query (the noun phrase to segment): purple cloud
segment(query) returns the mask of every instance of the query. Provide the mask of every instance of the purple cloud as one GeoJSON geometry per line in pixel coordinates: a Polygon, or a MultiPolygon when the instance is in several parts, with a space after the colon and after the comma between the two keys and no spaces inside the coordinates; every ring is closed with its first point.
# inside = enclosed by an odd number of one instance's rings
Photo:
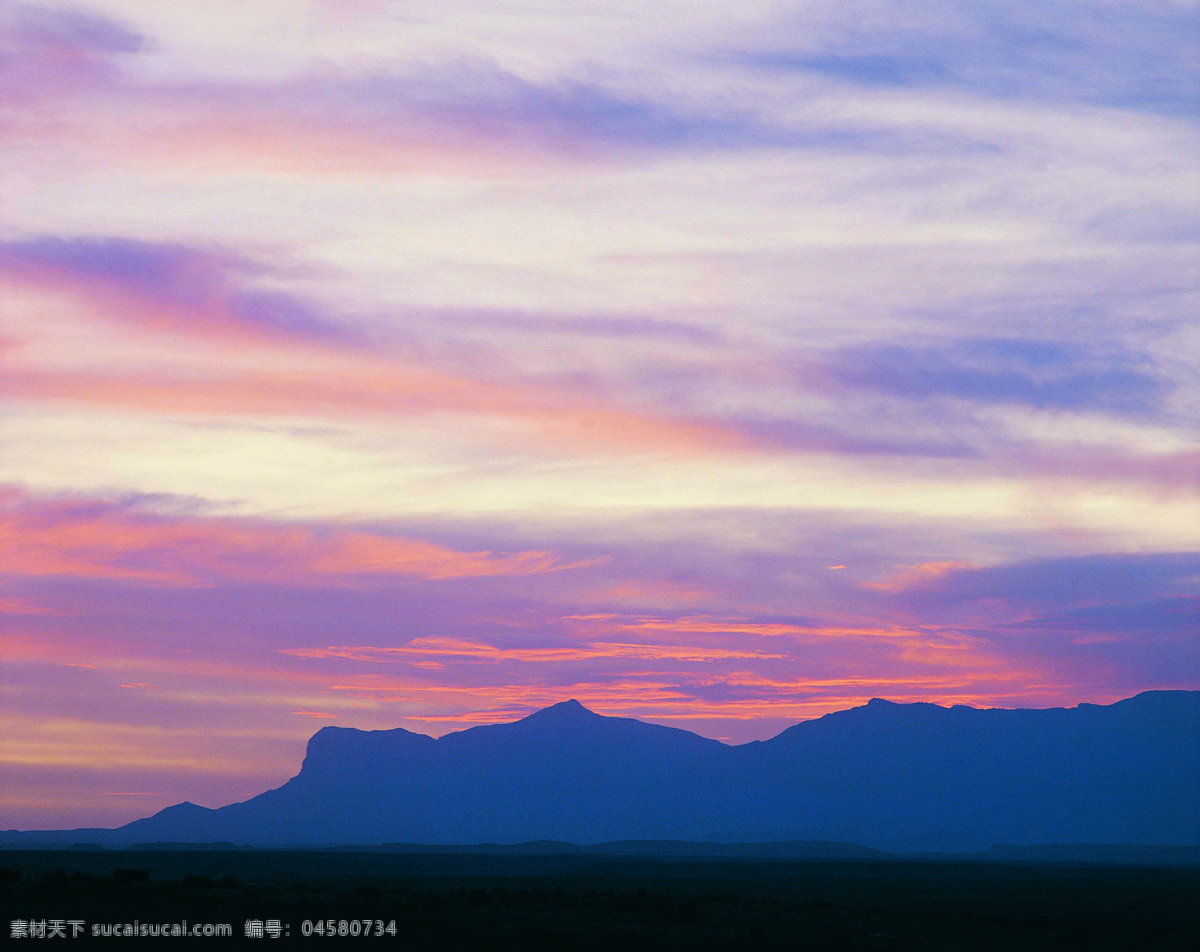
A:
{"type": "Polygon", "coordinates": [[[1200,105],[1200,77],[1193,39],[1200,30],[1200,10],[1182,5],[1134,3],[1089,8],[1066,0],[1048,0],[1035,10],[1007,1],[951,0],[935,21],[909,3],[894,4],[890,14],[881,15],[870,32],[845,24],[842,30],[827,30],[823,44],[810,46],[805,37],[792,42],[790,24],[779,26],[755,49],[742,49],[726,54],[726,61],[753,70],[814,75],[853,86],[913,89],[949,89],[998,98],[1080,102],[1177,115],[1195,115],[1200,105]]]}
{"type": "Polygon", "coordinates": [[[862,121],[814,119],[778,121],[744,101],[727,104],[685,102],[633,93],[571,77],[534,82],[483,58],[464,59],[439,67],[339,69],[328,67],[270,83],[149,82],[121,69],[120,57],[146,49],[147,40],[117,22],[88,14],[18,7],[6,26],[0,26],[0,47],[8,50],[0,65],[0,103],[68,101],[82,93],[93,94],[86,111],[97,123],[85,122],[83,113],[46,124],[43,115],[25,117],[22,135],[67,138],[73,147],[87,148],[91,136],[106,160],[198,165],[235,159],[244,164],[322,171],[403,172],[407,169],[481,174],[553,160],[584,161],[636,160],[661,153],[783,148],[887,151],[963,148],[961,138],[926,132],[900,132],[862,121]],[[141,148],[127,154],[112,152],[106,124],[137,138],[141,148]]]}
{"type": "Polygon", "coordinates": [[[959,568],[928,578],[913,590],[917,597],[932,604],[951,604],[988,599],[1001,599],[1029,607],[1094,602],[1104,603],[1140,600],[1151,596],[1193,592],[1200,586],[1200,553],[1182,552],[1178,553],[1107,554],[1032,561],[986,568],[959,568]]]}
{"type": "Polygon", "coordinates": [[[850,429],[796,419],[766,419],[759,417],[733,417],[722,420],[744,435],[753,445],[766,449],[832,453],[853,456],[910,456],[938,459],[969,459],[978,457],[978,451],[951,437],[940,439],[923,439],[905,436],[890,438],[853,433],[850,429]]]}
{"type": "Polygon", "coordinates": [[[1172,388],[1146,356],[1113,349],[1031,340],[998,339],[966,339],[935,346],[916,347],[897,344],[871,344],[842,349],[816,362],[816,371],[838,389],[870,391],[907,400],[950,398],[984,404],[1014,404],[1040,409],[1085,410],[1142,415],[1158,410],[1172,388]]]}
{"type": "Polygon", "coordinates": [[[52,10],[18,3],[7,3],[0,7],[0,107],[21,107],[91,90],[112,88],[120,75],[114,59],[118,56],[142,51],[147,45],[144,37],[113,20],[70,8],[52,10]]]}
{"type": "Polygon", "coordinates": [[[1007,625],[1011,629],[1049,630],[1060,632],[1090,633],[1101,636],[1113,636],[1115,641],[1132,635],[1144,634],[1182,638],[1197,642],[1197,650],[1200,651],[1200,639],[1195,638],[1200,631],[1200,596],[1186,596],[1181,595],[1113,604],[1092,605],[1044,614],[1007,625]]]}
{"type": "Polygon", "coordinates": [[[182,332],[201,336],[237,334],[284,339],[361,344],[362,337],[292,294],[256,289],[253,282],[269,275],[272,267],[230,253],[169,242],[155,242],[113,237],[40,237],[0,243],[0,277],[31,281],[52,289],[59,288],[102,299],[116,295],[121,301],[103,310],[108,318],[119,321],[165,325],[182,332]]]}
{"type": "Polygon", "coordinates": [[[6,22],[5,29],[22,37],[27,42],[104,53],[130,53],[142,51],[147,46],[145,37],[114,20],[81,10],[67,7],[52,9],[19,3],[6,3],[3,12],[6,22]]]}

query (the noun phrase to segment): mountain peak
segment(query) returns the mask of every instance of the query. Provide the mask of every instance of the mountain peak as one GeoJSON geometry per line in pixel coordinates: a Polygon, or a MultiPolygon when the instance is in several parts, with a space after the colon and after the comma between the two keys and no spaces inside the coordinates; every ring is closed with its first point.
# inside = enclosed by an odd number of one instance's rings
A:
{"type": "Polygon", "coordinates": [[[574,730],[586,724],[595,725],[601,722],[615,720],[596,713],[583,706],[577,699],[569,699],[549,706],[528,715],[515,723],[529,725],[560,726],[574,730]]]}
{"type": "Polygon", "coordinates": [[[529,715],[529,717],[552,717],[556,719],[575,719],[583,717],[598,717],[601,716],[583,706],[578,700],[572,698],[555,704],[529,715]]]}

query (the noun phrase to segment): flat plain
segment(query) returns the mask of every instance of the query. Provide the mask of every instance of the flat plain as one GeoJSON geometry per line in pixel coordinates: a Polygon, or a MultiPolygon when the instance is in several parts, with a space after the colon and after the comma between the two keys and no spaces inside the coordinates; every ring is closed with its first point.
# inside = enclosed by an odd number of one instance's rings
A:
{"type": "Polygon", "coordinates": [[[167,849],[159,850],[29,850],[0,852],[0,902],[6,941],[13,921],[74,920],[88,924],[78,942],[113,942],[89,933],[93,923],[223,922],[233,925],[232,938],[189,938],[187,946],[271,945],[353,941],[383,948],[494,949],[902,949],[907,950],[1194,949],[1200,933],[1195,897],[1200,894],[1200,868],[1076,863],[989,862],[948,859],[788,860],[582,856],[563,853],[528,855],[481,853],[215,850],[167,849]],[[308,934],[304,922],[395,921],[395,934],[349,937],[308,934]],[[278,920],[285,933],[279,939],[246,937],[245,922],[278,920]]]}

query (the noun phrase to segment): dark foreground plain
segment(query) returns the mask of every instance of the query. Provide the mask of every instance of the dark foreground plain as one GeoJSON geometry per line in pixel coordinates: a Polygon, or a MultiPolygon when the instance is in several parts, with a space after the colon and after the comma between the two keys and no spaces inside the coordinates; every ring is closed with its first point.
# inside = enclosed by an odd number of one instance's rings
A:
{"type": "Polygon", "coordinates": [[[314,851],[169,850],[0,851],[0,945],[15,948],[41,942],[11,938],[13,921],[71,920],[86,923],[80,936],[69,943],[170,947],[295,946],[318,948],[330,943],[381,949],[525,949],[1058,950],[1195,949],[1200,936],[1196,899],[1200,894],[1200,868],[930,860],[788,860],[673,858],[314,851]],[[230,923],[234,935],[227,938],[120,939],[91,936],[93,924],[230,923]],[[317,920],[334,920],[334,932],[352,920],[395,925],[395,935],[302,935],[317,920]],[[245,936],[247,921],[280,924],[281,938],[245,936]]]}

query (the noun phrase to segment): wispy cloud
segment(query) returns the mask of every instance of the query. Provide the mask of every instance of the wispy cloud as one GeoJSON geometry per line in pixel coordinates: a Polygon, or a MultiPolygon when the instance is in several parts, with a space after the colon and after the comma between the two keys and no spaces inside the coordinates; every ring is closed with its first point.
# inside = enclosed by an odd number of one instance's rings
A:
{"type": "Polygon", "coordinates": [[[1200,13],[1192,4],[1163,2],[1102,3],[1082,5],[1061,0],[1039,4],[1037,11],[1009,0],[950,0],[932,6],[909,1],[876,8],[868,29],[863,20],[842,11],[827,10],[814,31],[808,10],[790,16],[757,49],[737,51],[733,61],[760,69],[797,71],[860,86],[961,90],[997,97],[1085,102],[1131,109],[1194,115],[1199,104],[1197,80],[1200,71],[1190,39],[1200,28],[1200,13]]]}
{"type": "Polygon", "coordinates": [[[416,638],[401,646],[336,646],[283,649],[284,654],[311,659],[336,659],[380,663],[416,658],[441,659],[447,662],[479,661],[492,663],[514,661],[532,664],[559,664],[611,659],[674,661],[697,663],[743,659],[781,658],[781,655],[747,649],[725,649],[713,647],[612,642],[591,642],[559,647],[504,647],[452,638],[416,638]]]}
{"type": "Polygon", "coordinates": [[[780,116],[741,96],[717,100],[644,93],[628,82],[608,84],[589,76],[525,77],[487,57],[466,53],[441,63],[314,65],[277,80],[154,82],[125,62],[150,46],[148,39],[119,23],[90,14],[22,7],[0,29],[11,62],[23,65],[0,75],[0,105],[8,102],[8,121],[0,125],[0,139],[61,147],[94,163],[175,168],[220,174],[248,167],[303,174],[444,175],[494,176],[564,164],[601,165],[643,163],[657,156],[785,149],[889,153],[963,146],[962,137],[932,130],[905,130],[850,115],[780,116]],[[115,147],[130,138],[139,142],[136,151],[115,147]]]}
{"type": "Polygon", "coordinates": [[[836,387],[881,393],[901,400],[924,401],[943,397],[984,404],[1016,404],[1043,410],[1076,410],[1146,415],[1160,408],[1172,388],[1148,356],[1075,344],[1019,339],[972,339],[941,342],[933,346],[907,346],[899,344],[871,344],[842,349],[811,368],[807,379],[822,375],[836,387]]]}
{"type": "Polygon", "coordinates": [[[5,2],[0,12],[0,109],[20,109],[93,89],[109,87],[118,80],[117,59],[122,55],[140,52],[149,45],[143,35],[114,20],[78,9],[62,8],[53,9],[17,2],[5,2]]]}
{"type": "Polygon", "coordinates": [[[1200,584],[1200,553],[1183,552],[1179,553],[1106,554],[1033,561],[990,567],[939,564],[936,570],[914,572],[905,590],[927,593],[929,597],[947,602],[992,599],[1015,600],[1026,606],[1096,601],[1138,600],[1151,595],[1175,591],[1200,584]]]}
{"type": "Polygon", "coordinates": [[[184,587],[238,581],[292,585],[355,585],[365,578],[410,577],[436,579],[541,573],[571,568],[549,552],[457,552],[423,540],[396,538],[350,529],[272,524],[257,520],[213,519],[145,515],[123,506],[36,499],[18,494],[9,498],[0,513],[0,573],[15,576],[53,576],[137,581],[184,587]]]}
{"type": "Polygon", "coordinates": [[[358,342],[348,327],[331,322],[297,297],[254,285],[278,269],[218,250],[207,250],[181,244],[108,237],[40,237],[0,243],[0,279],[7,283],[76,296],[92,314],[104,320],[134,325],[148,331],[165,331],[208,340],[227,340],[237,343],[283,341],[358,342]]]}
{"type": "Polygon", "coordinates": [[[231,162],[302,171],[442,174],[452,171],[489,174],[554,161],[610,161],[685,149],[723,149],[786,144],[797,135],[772,125],[747,108],[705,111],[614,90],[582,78],[539,81],[523,78],[480,56],[434,66],[340,68],[327,64],[282,81],[240,83],[150,81],[123,67],[122,59],[149,47],[146,38],[117,22],[88,13],[12,5],[0,23],[0,39],[8,65],[0,74],[0,105],[8,114],[0,129],[0,139],[53,142],[113,163],[152,163],[223,169],[231,162]],[[110,149],[115,140],[133,137],[140,143],[137,150],[110,149]]]}

